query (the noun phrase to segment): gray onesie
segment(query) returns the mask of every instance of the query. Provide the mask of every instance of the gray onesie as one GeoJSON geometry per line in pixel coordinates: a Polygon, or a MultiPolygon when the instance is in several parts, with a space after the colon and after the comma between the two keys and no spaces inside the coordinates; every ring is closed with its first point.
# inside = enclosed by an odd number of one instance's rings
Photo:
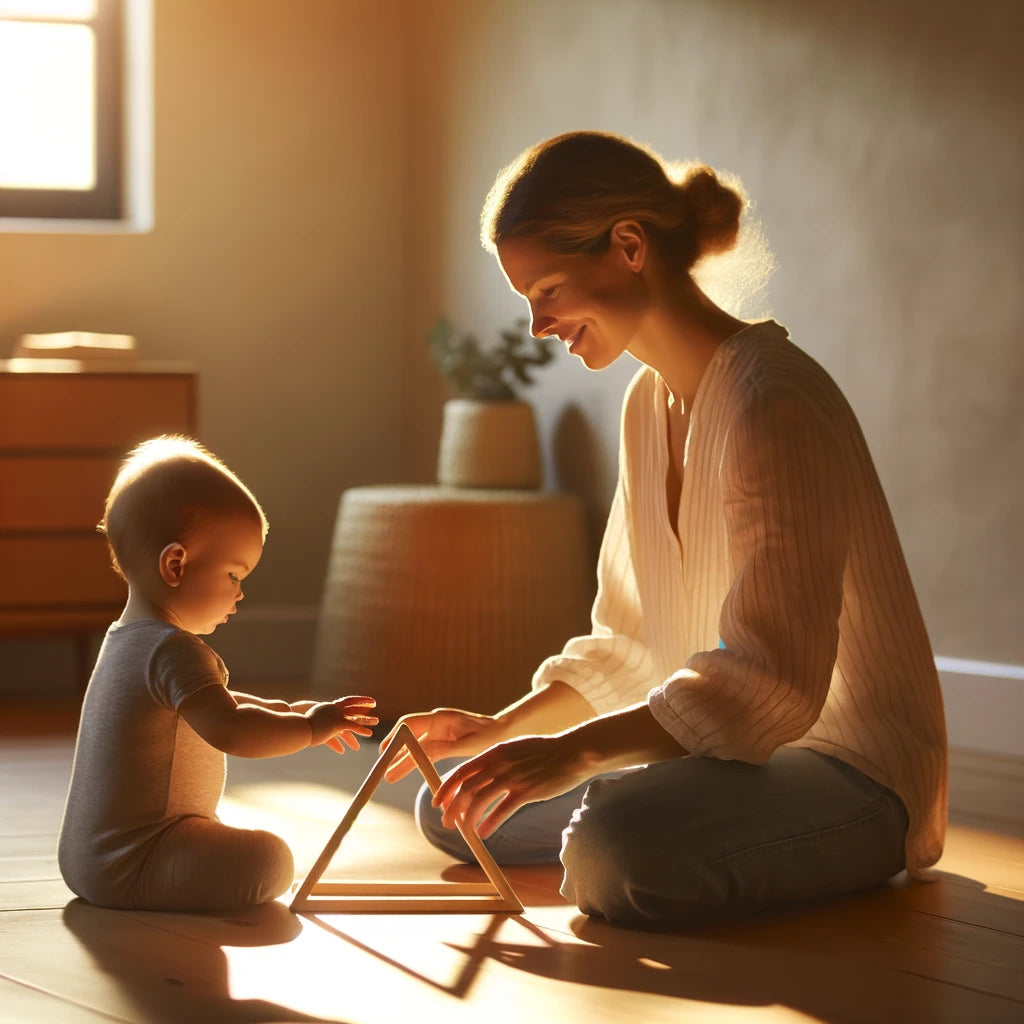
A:
{"type": "Polygon", "coordinates": [[[220,657],[198,637],[162,621],[148,620],[108,629],[84,699],[69,790],[58,847],[59,866],[66,884],[78,895],[97,905],[131,909],[178,910],[227,910],[272,899],[284,892],[294,879],[291,852],[281,838],[267,832],[232,828],[219,822],[215,813],[225,780],[225,755],[197,735],[176,711],[189,695],[208,685],[227,686],[227,671],[220,657]]]}

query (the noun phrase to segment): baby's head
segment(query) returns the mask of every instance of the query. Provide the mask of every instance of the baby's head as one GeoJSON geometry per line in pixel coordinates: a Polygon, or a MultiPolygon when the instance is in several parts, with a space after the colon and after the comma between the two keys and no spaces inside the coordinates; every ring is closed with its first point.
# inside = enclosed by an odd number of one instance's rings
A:
{"type": "Polygon", "coordinates": [[[159,437],[136,446],[122,465],[109,494],[99,528],[107,537],[114,567],[139,593],[162,609],[167,608],[184,627],[196,633],[209,633],[232,612],[241,595],[239,580],[253,568],[262,551],[269,524],[257,500],[237,476],[197,442],[184,437],[159,437]]]}

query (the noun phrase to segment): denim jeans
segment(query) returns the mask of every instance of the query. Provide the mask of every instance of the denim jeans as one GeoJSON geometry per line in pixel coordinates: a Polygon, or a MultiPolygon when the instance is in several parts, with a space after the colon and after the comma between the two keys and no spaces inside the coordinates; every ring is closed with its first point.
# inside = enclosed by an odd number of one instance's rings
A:
{"type": "MultiPolygon", "coordinates": [[[[626,925],[667,926],[721,913],[747,913],[782,903],[849,892],[879,884],[903,869],[907,814],[899,796],[840,760],[804,748],[782,747],[762,766],[698,757],[678,758],[600,776],[555,799],[524,806],[485,842],[497,862],[506,865],[551,863],[560,859],[564,869],[562,894],[587,914],[626,925]]],[[[416,815],[420,829],[432,844],[463,861],[474,860],[458,831],[445,829],[424,785],[417,800],[416,815]]],[[[437,764],[442,774],[460,762],[452,760],[437,764]]]]}

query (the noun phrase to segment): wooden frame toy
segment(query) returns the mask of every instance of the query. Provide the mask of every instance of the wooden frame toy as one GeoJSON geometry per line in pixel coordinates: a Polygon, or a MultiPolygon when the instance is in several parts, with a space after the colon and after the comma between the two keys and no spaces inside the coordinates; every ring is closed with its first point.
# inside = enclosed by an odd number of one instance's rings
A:
{"type": "Polygon", "coordinates": [[[472,825],[457,821],[457,827],[489,880],[485,883],[321,880],[323,875],[355,820],[378,786],[387,768],[404,747],[408,750],[433,793],[441,786],[440,776],[408,726],[401,724],[357,792],[343,818],[311,869],[297,889],[289,909],[296,913],[398,913],[431,912],[437,913],[484,912],[522,913],[523,905],[472,825]]]}

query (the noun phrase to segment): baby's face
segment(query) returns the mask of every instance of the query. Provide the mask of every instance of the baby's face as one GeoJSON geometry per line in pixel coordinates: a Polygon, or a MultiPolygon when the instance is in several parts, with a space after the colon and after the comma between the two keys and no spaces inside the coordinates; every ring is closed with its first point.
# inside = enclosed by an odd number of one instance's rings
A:
{"type": "Polygon", "coordinates": [[[241,582],[255,568],[262,554],[263,544],[260,526],[250,518],[234,517],[215,522],[195,529],[185,544],[186,556],[180,583],[172,592],[167,602],[177,621],[185,629],[196,634],[210,634],[232,614],[243,597],[241,582]]]}

